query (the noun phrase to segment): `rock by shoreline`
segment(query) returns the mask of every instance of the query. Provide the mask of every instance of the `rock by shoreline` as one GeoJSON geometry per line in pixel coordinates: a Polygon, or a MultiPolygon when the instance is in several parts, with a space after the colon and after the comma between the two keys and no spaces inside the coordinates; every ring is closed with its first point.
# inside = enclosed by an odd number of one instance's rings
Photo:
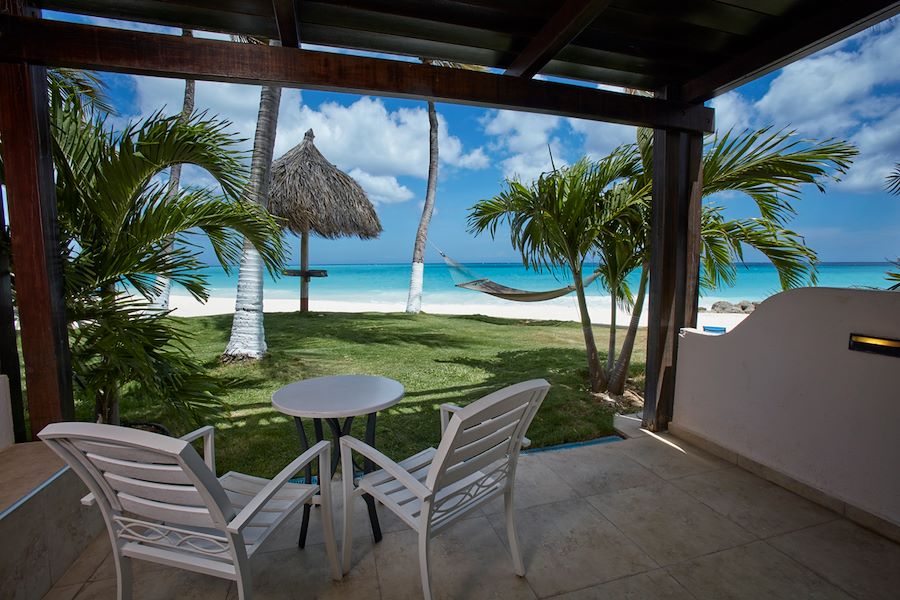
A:
{"type": "Polygon", "coordinates": [[[759,303],[746,300],[743,300],[738,303],[733,303],[726,301],[721,301],[715,302],[709,310],[709,312],[716,313],[729,313],[748,314],[754,311],[759,303]]]}

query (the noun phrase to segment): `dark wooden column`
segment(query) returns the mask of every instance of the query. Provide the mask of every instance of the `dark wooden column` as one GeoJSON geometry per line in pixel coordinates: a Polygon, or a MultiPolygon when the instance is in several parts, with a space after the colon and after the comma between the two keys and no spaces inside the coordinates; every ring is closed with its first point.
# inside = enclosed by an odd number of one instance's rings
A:
{"type": "MultiPolygon", "coordinates": [[[[15,326],[15,321],[10,268],[9,241],[6,235],[6,225],[5,210],[0,205],[0,373],[8,377],[9,382],[14,438],[17,443],[27,441],[24,417],[24,408],[22,392],[21,371],[17,342],[18,335],[15,326]]],[[[0,193],[0,203],[4,197],[0,193]]]]}
{"type": "Polygon", "coordinates": [[[654,177],[653,184],[647,358],[643,425],[653,431],[665,430],[672,415],[678,335],[682,327],[696,326],[699,272],[702,138],[700,134],[673,130],[657,129],[654,133],[654,177]]]}
{"type": "Polygon", "coordinates": [[[74,418],[71,376],[56,209],[56,202],[52,162],[46,69],[21,62],[7,62],[0,65],[0,124],[8,199],[12,254],[26,378],[27,399],[32,437],[48,423],[74,418]]]}

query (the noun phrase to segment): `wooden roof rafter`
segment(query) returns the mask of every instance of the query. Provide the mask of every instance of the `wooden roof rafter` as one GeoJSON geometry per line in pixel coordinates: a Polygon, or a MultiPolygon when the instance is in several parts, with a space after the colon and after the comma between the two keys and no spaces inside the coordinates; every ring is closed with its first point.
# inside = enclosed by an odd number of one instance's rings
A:
{"type": "Polygon", "coordinates": [[[506,75],[528,78],[534,77],[552,59],[605,10],[612,0],[566,0],[505,71],[506,75]]]}
{"type": "Polygon", "coordinates": [[[298,5],[301,0],[272,0],[273,10],[281,44],[284,47],[299,48],[301,39],[300,32],[300,25],[298,5]]]}
{"type": "Polygon", "coordinates": [[[851,3],[839,0],[548,0],[291,0],[29,0],[40,8],[182,28],[294,41],[289,20],[277,15],[276,10],[292,9],[303,30],[303,44],[479,65],[529,77],[533,72],[588,82],[656,91],[665,88],[684,91],[684,99],[702,101],[798,57],[847,36],[855,23],[871,23],[896,13],[897,0],[863,0],[851,3]]]}
{"type": "Polygon", "coordinates": [[[133,31],[22,17],[0,16],[0,61],[22,61],[38,65],[100,70],[165,77],[327,90],[449,102],[526,111],[641,126],[708,132],[714,129],[714,111],[701,105],[689,105],[682,102],[637,96],[554,82],[525,79],[490,73],[343,54],[133,31]]]}

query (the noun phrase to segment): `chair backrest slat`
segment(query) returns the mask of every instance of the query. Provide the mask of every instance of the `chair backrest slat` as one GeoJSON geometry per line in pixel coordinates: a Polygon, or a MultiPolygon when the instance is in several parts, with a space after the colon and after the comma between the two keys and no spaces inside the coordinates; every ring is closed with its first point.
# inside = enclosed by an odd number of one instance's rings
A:
{"type": "Polygon", "coordinates": [[[123,492],[135,496],[155,501],[192,506],[204,506],[204,500],[193,485],[175,485],[134,479],[126,477],[107,471],[104,476],[109,485],[118,492],[123,492]]]}
{"type": "Polygon", "coordinates": [[[508,425],[518,425],[522,417],[524,412],[528,409],[527,405],[517,407],[512,410],[482,422],[476,424],[460,432],[458,442],[459,446],[466,446],[508,425]]]}
{"type": "Polygon", "coordinates": [[[442,487],[448,486],[467,477],[475,472],[480,471],[495,463],[509,458],[509,454],[508,443],[497,445],[482,453],[468,460],[457,462],[445,471],[441,481],[442,487]]]}
{"type": "Polygon", "coordinates": [[[85,455],[97,469],[104,473],[108,472],[138,480],[160,483],[187,485],[191,483],[190,479],[180,466],[151,463],[145,463],[123,460],[89,453],[85,455]]]}
{"type": "Polygon", "coordinates": [[[83,452],[116,459],[141,463],[172,465],[178,465],[177,460],[171,455],[142,448],[125,446],[124,445],[77,439],[73,439],[72,444],[83,452]]]}
{"type": "Polygon", "coordinates": [[[150,519],[170,524],[184,525],[207,528],[219,528],[213,520],[208,509],[204,506],[190,506],[156,501],[124,493],[119,493],[118,498],[124,510],[141,516],[146,519],[150,519]]]}
{"type": "Polygon", "coordinates": [[[455,461],[466,461],[501,444],[507,440],[514,434],[515,430],[518,426],[518,421],[514,421],[482,437],[454,450],[452,458],[455,461]]]}
{"type": "Polygon", "coordinates": [[[497,485],[508,486],[510,481],[503,481],[503,475],[514,473],[523,436],[549,389],[549,385],[545,380],[539,379],[513,385],[488,395],[456,412],[451,418],[437,451],[426,480],[426,486],[433,490],[436,498],[434,514],[441,518],[441,490],[454,485],[452,511],[464,510],[465,506],[480,501],[480,495],[497,493],[497,485]],[[479,472],[484,474],[468,482],[462,481],[479,472]]]}

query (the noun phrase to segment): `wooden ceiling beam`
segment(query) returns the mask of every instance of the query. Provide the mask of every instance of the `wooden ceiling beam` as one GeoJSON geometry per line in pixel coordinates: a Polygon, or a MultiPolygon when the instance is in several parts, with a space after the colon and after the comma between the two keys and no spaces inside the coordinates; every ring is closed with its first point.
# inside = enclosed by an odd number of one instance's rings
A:
{"type": "Polygon", "coordinates": [[[0,61],[22,61],[45,66],[77,68],[166,77],[336,91],[438,101],[550,114],[639,126],[709,132],[714,128],[714,111],[701,105],[617,93],[580,86],[544,81],[537,81],[481,72],[341,54],[140,32],[3,15],[0,19],[0,61]]]}
{"type": "Polygon", "coordinates": [[[272,0],[273,10],[282,47],[299,48],[300,42],[299,0],[272,0]]]}
{"type": "Polygon", "coordinates": [[[900,2],[893,0],[855,0],[851,2],[823,2],[806,12],[789,17],[795,26],[762,40],[750,49],[703,74],[683,84],[680,90],[680,97],[685,101],[699,103],[729,91],[822,49],[900,12],[900,2]]]}
{"type": "Polygon", "coordinates": [[[592,23],[611,2],[611,0],[567,0],[535,36],[505,71],[505,75],[520,77],[530,79],[536,74],[566,46],[580,34],[586,27],[592,23]]]}

